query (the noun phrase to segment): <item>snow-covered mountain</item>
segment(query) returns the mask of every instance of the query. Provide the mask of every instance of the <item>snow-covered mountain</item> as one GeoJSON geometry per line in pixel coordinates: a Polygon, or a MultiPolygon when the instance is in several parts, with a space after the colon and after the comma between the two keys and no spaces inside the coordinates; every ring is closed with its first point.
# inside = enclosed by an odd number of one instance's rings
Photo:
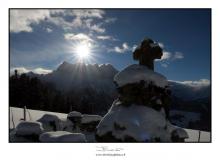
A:
{"type": "MultiPolygon", "coordinates": [[[[111,93],[114,92],[115,88],[113,81],[114,74],[115,75],[118,71],[110,64],[104,64],[100,65],[96,64],[88,64],[80,63],[72,64],[65,61],[58,67],[58,68],[51,73],[44,75],[36,76],[45,82],[50,82],[54,84],[58,90],[65,91],[69,91],[73,89],[80,89],[91,88],[96,90],[97,91],[102,91],[111,93]]],[[[33,73],[31,73],[31,76],[33,76],[33,73]]]]}
{"type": "MultiPolygon", "coordinates": [[[[67,91],[72,89],[76,89],[91,88],[100,91],[111,92],[115,92],[115,86],[113,82],[113,79],[118,70],[114,68],[111,64],[100,64],[102,65],[94,64],[88,64],[80,63],[72,64],[65,61],[60,65],[51,73],[43,75],[39,75],[29,71],[28,75],[32,77],[37,77],[46,82],[51,82],[55,85],[57,89],[63,91],[67,91]]],[[[186,84],[176,81],[169,81],[169,85],[173,96],[183,101],[190,101],[210,97],[210,85],[198,86],[200,87],[186,84]]]]}
{"type": "Polygon", "coordinates": [[[190,101],[210,97],[211,92],[210,88],[210,84],[204,85],[192,85],[181,83],[182,82],[169,81],[169,85],[172,92],[172,95],[184,101],[190,101]]]}

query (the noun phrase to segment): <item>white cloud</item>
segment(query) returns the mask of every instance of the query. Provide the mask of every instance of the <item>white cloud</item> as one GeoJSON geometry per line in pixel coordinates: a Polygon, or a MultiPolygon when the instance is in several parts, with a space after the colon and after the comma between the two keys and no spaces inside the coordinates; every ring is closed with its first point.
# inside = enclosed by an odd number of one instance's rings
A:
{"type": "Polygon", "coordinates": [[[210,80],[206,79],[199,79],[201,80],[194,81],[188,80],[190,81],[172,81],[174,82],[183,84],[188,86],[193,87],[196,89],[200,89],[200,88],[209,86],[210,84],[210,80]]]}
{"type": "Polygon", "coordinates": [[[184,81],[180,83],[185,84],[191,86],[198,86],[196,87],[203,86],[209,86],[210,84],[210,80],[206,79],[201,79],[197,81],[184,81]]]}
{"type": "Polygon", "coordinates": [[[184,57],[183,53],[179,52],[177,52],[177,51],[173,53],[166,50],[164,50],[165,46],[164,43],[160,42],[158,42],[158,44],[164,51],[163,50],[163,54],[161,58],[162,59],[158,59],[154,60],[158,62],[159,60],[160,62],[162,67],[166,68],[168,67],[170,62],[173,61],[180,60],[178,59],[183,59],[184,57]]]}
{"type": "Polygon", "coordinates": [[[82,27],[87,28],[92,31],[94,31],[98,33],[104,33],[105,32],[105,28],[103,26],[102,28],[102,23],[95,23],[94,25],[93,19],[89,18],[90,19],[86,19],[82,21],[81,20],[81,25],[82,27]]]}
{"type": "Polygon", "coordinates": [[[154,61],[161,61],[170,60],[172,57],[172,53],[167,51],[163,51],[163,55],[162,55],[161,59],[157,59],[154,61]]]}
{"type": "Polygon", "coordinates": [[[27,73],[31,71],[23,67],[17,67],[15,68],[10,69],[10,75],[14,74],[14,71],[17,70],[18,74],[25,73],[27,73]]]}
{"type": "Polygon", "coordinates": [[[158,42],[158,45],[162,48],[164,48],[164,44],[160,42],[158,42]]]}
{"type": "Polygon", "coordinates": [[[114,39],[110,36],[106,35],[104,36],[97,36],[97,39],[104,40],[109,40],[114,39]]]}
{"type": "Polygon", "coordinates": [[[180,52],[175,52],[173,56],[173,60],[178,59],[183,59],[184,57],[182,53],[180,52]]]}
{"type": "Polygon", "coordinates": [[[50,33],[53,31],[51,28],[46,28],[46,30],[49,34],[50,33]]]}
{"type": "Polygon", "coordinates": [[[29,10],[15,9],[11,9],[10,12],[10,30],[11,32],[15,32],[17,33],[23,31],[27,32],[31,32],[33,31],[32,24],[37,24],[41,22],[42,21],[46,21],[54,24],[61,27],[65,30],[73,30],[71,29],[82,27],[80,28],[86,29],[99,33],[103,33],[105,32],[105,28],[103,26],[104,23],[108,23],[113,22],[116,20],[113,18],[104,18],[105,12],[105,11],[97,9],[85,9],[63,10],[58,10],[60,9],[55,10],[35,9],[29,10]],[[64,16],[69,16],[73,17],[73,21],[67,21],[64,16]],[[103,21],[101,22],[96,22],[92,21],[95,19],[100,19],[103,21]]]}
{"type": "Polygon", "coordinates": [[[129,50],[129,47],[127,43],[123,43],[122,46],[123,48],[127,50],[128,48],[129,50]]]}
{"type": "Polygon", "coordinates": [[[105,21],[105,23],[112,23],[116,21],[118,19],[116,18],[107,18],[105,21]]]}
{"type": "Polygon", "coordinates": [[[95,25],[88,25],[88,28],[93,31],[95,31],[99,33],[104,33],[105,32],[105,28],[101,27],[101,25],[97,24],[93,24],[95,25]]]}
{"type": "Polygon", "coordinates": [[[123,53],[127,51],[129,51],[129,47],[127,43],[125,43],[127,42],[123,43],[121,47],[117,47],[119,46],[114,47],[114,51],[118,53],[123,53]]]}
{"type": "Polygon", "coordinates": [[[139,46],[135,44],[134,46],[133,44],[132,51],[132,52],[136,51],[134,50],[139,46]]]}
{"type": "Polygon", "coordinates": [[[76,17],[83,18],[97,18],[102,19],[104,14],[106,13],[102,10],[94,9],[85,9],[87,10],[82,9],[84,10],[78,9],[75,10],[73,10],[71,11],[72,15],[75,15],[76,17]]]}
{"type": "Polygon", "coordinates": [[[103,19],[104,17],[105,12],[103,10],[93,9],[76,9],[74,10],[67,10],[64,12],[64,16],[68,15],[69,16],[74,16],[74,18],[72,22],[71,21],[67,21],[62,17],[52,17],[51,20],[53,22],[60,26],[63,26],[64,29],[69,29],[78,28],[80,27],[85,29],[86,28],[90,30],[90,31],[94,31],[98,33],[104,33],[106,28],[102,27],[102,23],[94,23],[93,20],[96,19],[103,19]]]}
{"type": "Polygon", "coordinates": [[[172,57],[172,53],[165,51],[163,53],[163,57],[162,55],[161,59],[158,60],[167,60],[171,58],[172,57]]]}
{"type": "Polygon", "coordinates": [[[31,26],[31,24],[37,24],[41,21],[46,19],[46,18],[50,17],[50,13],[49,10],[26,10],[18,9],[20,10],[12,9],[10,11],[10,30],[11,32],[15,32],[17,33],[23,31],[28,32],[32,32],[33,30],[31,26]]]}
{"type": "Polygon", "coordinates": [[[50,70],[42,68],[36,68],[31,71],[37,74],[47,74],[52,72],[52,70],[50,70]]]}
{"type": "Polygon", "coordinates": [[[17,70],[18,74],[26,73],[31,72],[38,74],[47,74],[52,72],[52,70],[50,70],[42,68],[28,69],[24,67],[14,67],[16,68],[12,68],[10,71],[10,75],[13,75],[15,70],[17,70]]]}
{"type": "Polygon", "coordinates": [[[163,53],[163,57],[162,55],[161,59],[157,59],[154,61],[160,61],[161,62],[161,66],[165,68],[167,68],[168,67],[170,62],[173,61],[177,60],[182,59],[184,58],[183,54],[179,52],[175,52],[174,54],[170,52],[166,51],[164,51],[163,53]]]}
{"type": "Polygon", "coordinates": [[[161,66],[165,68],[169,67],[168,66],[168,64],[166,63],[162,63],[161,66]]]}
{"type": "Polygon", "coordinates": [[[70,33],[68,33],[64,35],[64,38],[67,40],[80,41],[89,42],[93,42],[93,40],[87,35],[82,33],[76,34],[70,33]]]}
{"type": "Polygon", "coordinates": [[[161,59],[157,59],[156,61],[162,61],[169,60],[173,61],[179,59],[183,59],[184,57],[183,53],[179,52],[175,51],[177,52],[172,53],[168,51],[164,50],[165,47],[164,43],[160,42],[158,42],[158,44],[164,51],[163,52],[163,57],[162,55],[161,59]]]}
{"type": "Polygon", "coordinates": [[[125,42],[121,45],[123,46],[116,46],[112,49],[109,49],[108,52],[109,52],[124,53],[129,51],[133,52],[137,46],[137,45],[130,46],[125,42]]]}
{"type": "Polygon", "coordinates": [[[72,25],[75,27],[81,27],[83,23],[80,17],[77,17],[73,20],[72,25]]]}

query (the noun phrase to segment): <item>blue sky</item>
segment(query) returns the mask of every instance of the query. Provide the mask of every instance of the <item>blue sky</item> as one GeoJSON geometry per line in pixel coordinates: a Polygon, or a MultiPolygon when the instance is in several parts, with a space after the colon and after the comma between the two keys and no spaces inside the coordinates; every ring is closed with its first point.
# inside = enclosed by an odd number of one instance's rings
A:
{"type": "Polygon", "coordinates": [[[132,52],[136,46],[140,44],[141,40],[145,37],[149,37],[160,44],[164,51],[164,55],[161,60],[155,62],[155,70],[165,75],[167,79],[179,81],[197,81],[201,79],[210,79],[210,65],[211,53],[210,38],[211,30],[210,26],[211,20],[211,10],[207,9],[135,9],[131,9],[85,10],[20,10],[10,9],[10,69],[17,68],[28,71],[31,70],[46,73],[56,68],[61,62],[66,61],[76,64],[77,58],[76,48],[83,43],[89,46],[91,54],[90,58],[85,59],[86,63],[110,63],[119,70],[131,64],[138,63],[132,59],[132,52]]]}

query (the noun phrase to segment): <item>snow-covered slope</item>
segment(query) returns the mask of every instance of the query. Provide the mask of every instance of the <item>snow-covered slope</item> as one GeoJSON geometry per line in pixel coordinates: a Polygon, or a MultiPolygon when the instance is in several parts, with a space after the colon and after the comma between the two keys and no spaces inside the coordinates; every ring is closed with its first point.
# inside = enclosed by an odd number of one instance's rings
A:
{"type": "MultiPolygon", "coordinates": [[[[198,139],[200,133],[200,138],[199,142],[210,142],[211,140],[211,134],[210,132],[206,132],[197,130],[188,129],[184,129],[190,137],[187,140],[186,138],[186,142],[198,142],[198,139]]],[[[65,119],[67,116],[67,114],[52,112],[43,111],[35,110],[29,110],[28,108],[27,120],[35,121],[42,117],[45,114],[50,114],[55,115],[61,119],[65,119]]],[[[20,122],[23,117],[23,109],[14,107],[10,107],[10,111],[9,124],[10,129],[14,128],[13,127],[13,122],[16,127],[20,122]]],[[[90,132],[90,134],[86,135],[88,139],[88,135],[89,136],[93,138],[93,137],[90,132]]],[[[94,143],[94,138],[93,141],[94,143]]]]}
{"type": "Polygon", "coordinates": [[[201,116],[200,113],[190,112],[183,111],[177,110],[171,110],[170,113],[170,118],[172,123],[179,126],[183,127],[187,127],[190,126],[190,123],[194,123],[201,120],[201,116]]]}
{"type": "MultiPolygon", "coordinates": [[[[42,117],[43,115],[48,114],[55,115],[61,119],[65,119],[67,116],[67,114],[52,112],[45,111],[33,110],[27,109],[26,120],[29,121],[36,121],[42,117]]],[[[10,122],[9,125],[10,129],[14,128],[14,126],[16,126],[22,121],[20,120],[24,118],[23,115],[23,109],[14,107],[10,107],[9,109],[10,115],[9,120],[10,118],[10,122]]]]}
{"type": "Polygon", "coordinates": [[[210,84],[202,85],[190,85],[186,83],[173,81],[169,81],[169,85],[172,92],[172,95],[181,99],[181,100],[188,101],[210,97],[211,93],[210,86],[211,88],[210,84]]]}

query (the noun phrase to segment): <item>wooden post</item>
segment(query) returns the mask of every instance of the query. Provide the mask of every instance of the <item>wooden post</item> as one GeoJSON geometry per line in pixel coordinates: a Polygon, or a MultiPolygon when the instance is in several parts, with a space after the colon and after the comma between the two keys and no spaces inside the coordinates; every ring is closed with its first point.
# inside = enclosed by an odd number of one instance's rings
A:
{"type": "Polygon", "coordinates": [[[26,106],[24,106],[24,111],[23,109],[24,113],[24,121],[26,121],[26,106]]]}
{"type": "Polygon", "coordinates": [[[200,142],[201,131],[199,130],[198,142],[200,142]]]}

